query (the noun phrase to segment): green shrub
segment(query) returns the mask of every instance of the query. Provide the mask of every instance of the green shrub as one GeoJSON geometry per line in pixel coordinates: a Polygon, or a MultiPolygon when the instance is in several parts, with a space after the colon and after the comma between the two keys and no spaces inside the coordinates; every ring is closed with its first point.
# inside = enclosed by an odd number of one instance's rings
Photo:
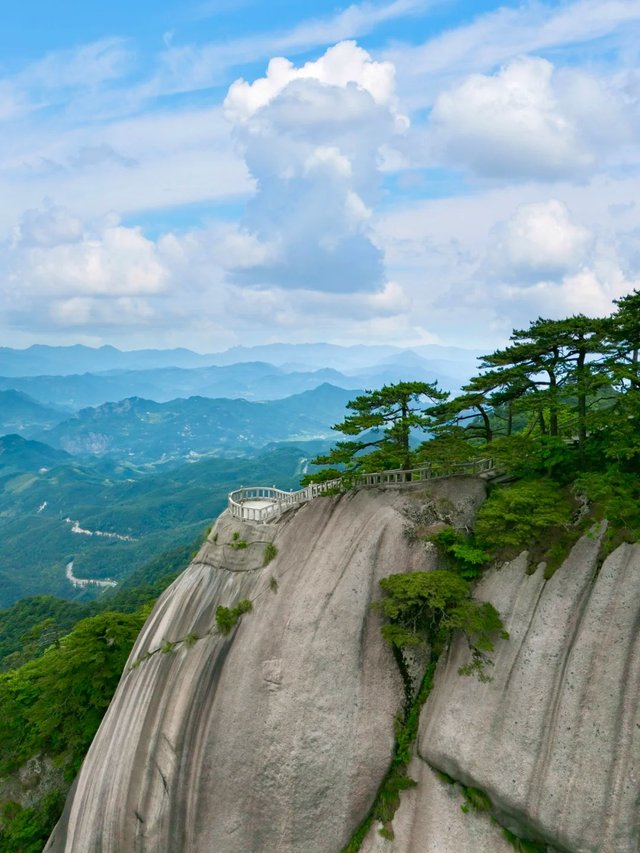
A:
{"type": "Polygon", "coordinates": [[[502,828],[502,836],[508,841],[517,853],[546,853],[547,849],[547,844],[532,841],[521,838],[506,828],[502,828]]]}
{"type": "Polygon", "coordinates": [[[576,451],[561,438],[549,436],[531,435],[519,434],[498,438],[491,444],[491,453],[498,468],[516,476],[525,477],[534,473],[541,475],[549,474],[562,479],[573,476],[576,469],[576,451]]]}
{"type": "Polygon", "coordinates": [[[269,583],[269,587],[270,589],[273,593],[277,593],[278,589],[278,582],[276,578],[272,576],[270,579],[269,583]]]}
{"type": "Polygon", "coordinates": [[[478,812],[490,812],[493,807],[490,797],[481,789],[473,787],[463,786],[462,789],[464,797],[464,801],[461,807],[465,813],[471,810],[478,812]]]}
{"type": "Polygon", "coordinates": [[[16,803],[7,803],[3,805],[1,819],[2,825],[0,829],[0,850],[16,853],[41,853],[47,841],[53,827],[57,821],[64,807],[65,797],[64,792],[55,790],[45,795],[35,806],[23,808],[16,803]]]}
{"type": "Polygon", "coordinates": [[[484,665],[489,662],[487,653],[493,650],[493,640],[498,637],[508,638],[498,613],[491,603],[474,601],[471,597],[471,586],[465,579],[447,570],[437,570],[429,572],[414,572],[392,575],[381,580],[380,585],[387,596],[373,605],[387,617],[388,623],[382,627],[383,636],[393,646],[400,648],[426,641],[439,654],[446,646],[454,630],[459,629],[465,634],[471,648],[474,662],[468,674],[482,674],[484,665]]]}
{"type": "Polygon", "coordinates": [[[239,550],[246,549],[249,544],[246,540],[242,539],[238,531],[234,531],[232,535],[232,540],[229,544],[232,549],[239,550]]]}
{"type": "Polygon", "coordinates": [[[464,536],[452,527],[446,527],[428,538],[436,544],[443,555],[447,557],[452,567],[466,580],[472,580],[480,576],[484,567],[492,559],[489,553],[475,546],[473,538],[464,536]]]}
{"type": "Polygon", "coordinates": [[[557,484],[549,480],[537,480],[535,481],[522,481],[506,487],[494,489],[487,500],[479,509],[475,525],[476,540],[481,547],[491,551],[507,548],[524,549],[535,545],[548,528],[569,524],[571,516],[571,506],[557,484]]]}
{"type": "Polygon", "coordinates": [[[263,567],[266,567],[277,555],[278,551],[276,546],[272,542],[267,542],[264,549],[263,563],[263,567]]]}
{"type": "Polygon", "coordinates": [[[253,610],[252,602],[247,599],[241,599],[234,608],[230,608],[223,606],[216,607],[215,618],[218,629],[223,636],[227,636],[235,626],[242,615],[253,610]]]}
{"type": "Polygon", "coordinates": [[[44,753],[57,758],[66,766],[70,779],[76,773],[111,699],[132,646],[146,618],[144,610],[133,614],[106,613],[80,621],[71,633],[60,640],[59,646],[52,646],[40,657],[11,672],[0,675],[0,704],[3,712],[0,716],[0,776],[13,771],[33,755],[44,753]],[[65,713],[52,714],[52,708],[65,708],[65,713]]]}
{"type": "Polygon", "coordinates": [[[586,495],[588,499],[596,505],[596,515],[601,518],[606,518],[609,523],[608,537],[614,546],[620,538],[635,541],[640,540],[640,475],[627,472],[623,473],[615,469],[609,472],[584,474],[576,480],[576,489],[586,495]]]}

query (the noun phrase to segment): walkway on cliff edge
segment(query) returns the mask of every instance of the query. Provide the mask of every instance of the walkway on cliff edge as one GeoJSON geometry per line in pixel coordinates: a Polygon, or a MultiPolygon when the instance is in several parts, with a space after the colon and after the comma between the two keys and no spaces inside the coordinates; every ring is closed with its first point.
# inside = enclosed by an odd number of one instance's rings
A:
{"type": "Polygon", "coordinates": [[[229,493],[228,498],[228,509],[233,516],[243,521],[263,523],[277,520],[285,511],[329,492],[351,488],[370,487],[385,485],[404,486],[435,479],[456,476],[477,476],[489,478],[494,470],[494,459],[484,458],[468,462],[451,464],[447,466],[437,465],[429,465],[413,469],[395,469],[379,472],[359,474],[348,478],[348,486],[343,477],[319,483],[312,483],[302,489],[287,492],[274,487],[260,486],[242,487],[229,493]]]}

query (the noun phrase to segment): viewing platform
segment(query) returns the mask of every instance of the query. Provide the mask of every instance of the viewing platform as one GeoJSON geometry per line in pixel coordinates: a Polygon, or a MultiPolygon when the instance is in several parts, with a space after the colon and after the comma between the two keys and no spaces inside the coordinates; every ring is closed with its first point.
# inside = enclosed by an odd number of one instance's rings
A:
{"type": "Polygon", "coordinates": [[[331,491],[355,488],[392,485],[397,486],[409,485],[436,479],[458,476],[479,476],[488,479],[494,471],[494,459],[485,458],[462,463],[453,463],[449,465],[429,465],[413,469],[397,469],[342,477],[319,483],[313,483],[299,490],[285,491],[272,487],[260,486],[242,487],[228,494],[228,509],[232,515],[240,520],[261,523],[277,520],[285,511],[331,491]]]}

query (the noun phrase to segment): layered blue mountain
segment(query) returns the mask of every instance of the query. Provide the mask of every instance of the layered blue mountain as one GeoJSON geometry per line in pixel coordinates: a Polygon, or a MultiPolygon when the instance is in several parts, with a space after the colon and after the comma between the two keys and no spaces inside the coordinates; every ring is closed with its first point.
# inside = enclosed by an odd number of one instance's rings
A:
{"type": "Polygon", "coordinates": [[[55,425],[65,418],[69,416],[70,412],[60,407],[43,404],[29,395],[11,388],[6,390],[0,390],[0,435],[14,433],[29,437],[55,425]]]}
{"type": "Polygon", "coordinates": [[[331,426],[342,418],[346,403],[359,392],[324,384],[315,389],[282,399],[263,402],[252,402],[242,399],[193,397],[161,403],[136,397],[81,410],[77,415],[42,433],[41,438],[51,445],[76,455],[107,456],[139,464],[198,459],[202,455],[248,453],[274,442],[293,441],[297,442],[332,438],[331,426]]]}
{"type": "MultiPolygon", "coordinates": [[[[111,346],[95,348],[78,345],[64,347],[37,345],[21,350],[0,346],[0,376],[13,377],[76,374],[80,365],[84,371],[93,373],[114,370],[146,370],[165,367],[193,368],[207,366],[227,366],[239,363],[261,361],[292,370],[309,370],[329,367],[347,372],[381,363],[390,358],[401,357],[408,351],[401,347],[361,345],[343,346],[322,343],[302,344],[287,344],[277,343],[250,347],[236,346],[223,352],[200,354],[183,348],[162,350],[151,349],[123,351],[111,346]]],[[[475,355],[472,351],[461,348],[435,345],[414,346],[411,351],[428,360],[444,360],[455,376],[462,364],[466,376],[469,367],[473,370],[475,355]]]]}
{"type": "Polygon", "coordinates": [[[4,478],[12,474],[21,473],[36,472],[70,462],[72,457],[66,451],[54,448],[39,441],[27,440],[16,434],[0,435],[0,477],[4,478]]]}

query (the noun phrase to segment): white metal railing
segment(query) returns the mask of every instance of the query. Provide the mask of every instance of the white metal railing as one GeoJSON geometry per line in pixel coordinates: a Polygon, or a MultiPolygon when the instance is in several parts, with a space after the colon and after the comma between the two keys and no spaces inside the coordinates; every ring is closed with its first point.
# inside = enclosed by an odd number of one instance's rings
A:
{"type": "Polygon", "coordinates": [[[399,469],[353,475],[317,483],[312,483],[302,489],[288,492],[272,487],[258,486],[241,488],[228,494],[228,507],[232,515],[240,520],[264,523],[278,517],[285,511],[295,505],[306,502],[335,488],[406,484],[453,476],[477,476],[494,468],[494,459],[486,458],[460,463],[452,463],[448,465],[433,464],[409,470],[399,469]],[[266,506],[247,506],[248,501],[270,501],[266,506]]]}

